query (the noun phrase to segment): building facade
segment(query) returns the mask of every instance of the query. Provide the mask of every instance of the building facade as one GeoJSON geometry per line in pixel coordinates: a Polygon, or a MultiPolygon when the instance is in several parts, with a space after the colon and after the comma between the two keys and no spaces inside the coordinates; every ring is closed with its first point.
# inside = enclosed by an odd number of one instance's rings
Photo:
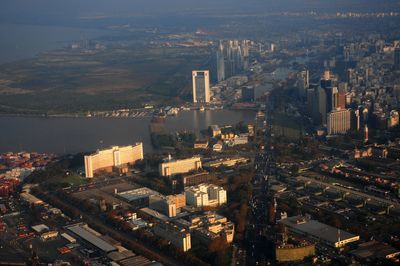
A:
{"type": "Polygon", "coordinates": [[[136,143],[135,145],[125,146],[124,147],[114,146],[109,149],[105,150],[100,150],[93,154],[84,157],[85,165],[85,176],[88,178],[92,178],[95,172],[102,169],[110,167],[117,167],[128,164],[132,164],[139,160],[143,159],[143,143],[136,143]]]}
{"type": "Polygon", "coordinates": [[[200,157],[194,157],[190,158],[181,160],[173,160],[170,158],[161,163],[159,167],[159,172],[161,176],[172,176],[176,174],[187,173],[202,168],[202,165],[200,157]]]}
{"type": "Polygon", "coordinates": [[[191,237],[190,233],[183,229],[178,228],[178,227],[168,223],[158,223],[154,228],[154,232],[156,235],[168,240],[175,246],[185,252],[191,249],[191,237]]]}
{"type": "Polygon", "coordinates": [[[185,189],[186,203],[193,206],[197,207],[212,206],[218,206],[227,203],[227,192],[221,187],[215,185],[209,184],[200,184],[200,185],[189,187],[185,189]]]}
{"type": "Polygon", "coordinates": [[[351,128],[351,110],[349,109],[345,109],[343,110],[338,110],[330,112],[328,115],[327,127],[329,135],[344,134],[350,130],[351,128]]]}
{"type": "Polygon", "coordinates": [[[199,71],[194,70],[196,71],[192,71],[193,95],[193,103],[209,103],[210,101],[210,83],[209,70],[199,71]]]}

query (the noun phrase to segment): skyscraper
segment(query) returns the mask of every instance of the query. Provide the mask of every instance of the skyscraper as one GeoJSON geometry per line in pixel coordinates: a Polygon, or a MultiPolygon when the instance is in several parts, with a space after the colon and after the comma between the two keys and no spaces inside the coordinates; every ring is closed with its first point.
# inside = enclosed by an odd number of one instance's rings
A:
{"type": "Polygon", "coordinates": [[[396,48],[395,47],[394,56],[394,67],[396,70],[400,70],[400,47],[396,48]]]}
{"type": "Polygon", "coordinates": [[[317,95],[316,99],[318,104],[317,105],[317,109],[319,117],[319,122],[316,123],[319,124],[326,124],[327,120],[327,97],[325,89],[321,88],[321,87],[317,89],[317,95]]]}
{"type": "Polygon", "coordinates": [[[231,40],[226,42],[220,41],[217,51],[217,76],[218,82],[222,81],[238,73],[248,70],[249,66],[249,61],[250,41],[246,40],[239,41],[237,40],[231,40]]]}
{"type": "Polygon", "coordinates": [[[217,78],[218,82],[225,80],[225,69],[224,50],[224,46],[222,42],[220,41],[217,52],[217,78]]]}
{"type": "Polygon", "coordinates": [[[338,109],[345,109],[346,105],[346,101],[347,87],[347,83],[340,83],[338,89],[338,91],[335,104],[335,108],[338,109]]]}
{"type": "Polygon", "coordinates": [[[192,71],[193,94],[193,103],[206,103],[210,102],[210,81],[209,72],[208,70],[198,71],[194,70],[196,71],[192,71]]]}
{"type": "Polygon", "coordinates": [[[328,132],[329,135],[342,134],[344,134],[351,129],[351,111],[350,109],[347,109],[343,110],[339,110],[333,111],[328,114],[327,124],[328,132]]]}
{"type": "Polygon", "coordinates": [[[305,70],[300,72],[300,77],[299,92],[299,96],[303,98],[304,97],[306,97],[307,89],[308,89],[310,85],[309,80],[309,71],[307,70],[305,70]]]}

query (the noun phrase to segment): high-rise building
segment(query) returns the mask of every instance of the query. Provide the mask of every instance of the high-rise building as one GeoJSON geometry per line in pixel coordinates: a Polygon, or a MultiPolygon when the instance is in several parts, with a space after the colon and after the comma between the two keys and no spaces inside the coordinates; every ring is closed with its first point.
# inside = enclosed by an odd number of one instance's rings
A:
{"type": "Polygon", "coordinates": [[[314,88],[310,88],[306,90],[306,94],[307,108],[307,112],[311,117],[313,113],[314,100],[315,96],[314,88]]]}
{"type": "Polygon", "coordinates": [[[109,149],[105,150],[100,150],[95,153],[84,157],[85,169],[85,174],[87,178],[92,178],[97,170],[105,169],[105,168],[122,166],[122,165],[135,163],[137,161],[143,159],[143,147],[142,143],[137,143],[134,145],[121,147],[117,146],[114,146],[109,149]]]}
{"type": "Polygon", "coordinates": [[[303,98],[304,97],[306,97],[306,92],[309,87],[310,87],[309,76],[309,71],[307,70],[303,70],[305,71],[300,72],[300,77],[299,92],[299,96],[303,98]]]}
{"type": "Polygon", "coordinates": [[[335,98],[336,100],[338,95],[338,91],[337,87],[326,87],[325,89],[324,87],[326,98],[326,113],[328,113],[332,111],[333,109],[334,111],[336,107],[335,98]]]}
{"type": "Polygon", "coordinates": [[[165,160],[161,163],[159,167],[160,175],[163,176],[172,176],[177,174],[186,173],[200,169],[202,166],[200,157],[194,157],[186,159],[180,160],[172,160],[169,156],[169,158],[165,160]]]}
{"type": "Polygon", "coordinates": [[[396,48],[395,47],[394,56],[394,67],[396,70],[400,70],[400,47],[396,48]]]}
{"type": "Polygon", "coordinates": [[[210,102],[210,80],[209,73],[208,69],[203,71],[192,71],[193,94],[193,103],[206,103],[210,102]]]}
{"type": "Polygon", "coordinates": [[[335,104],[335,108],[338,109],[345,109],[346,107],[346,101],[347,87],[347,83],[340,83],[338,89],[338,91],[335,104]]]}
{"type": "Polygon", "coordinates": [[[244,88],[243,86],[241,90],[242,94],[242,100],[245,102],[254,102],[255,98],[255,88],[251,86],[245,86],[244,88]]]}
{"type": "Polygon", "coordinates": [[[217,51],[217,76],[218,82],[220,82],[243,71],[248,70],[249,66],[249,61],[250,41],[246,40],[238,41],[240,40],[232,40],[228,41],[220,41],[217,51]]]}
{"type": "Polygon", "coordinates": [[[225,65],[224,50],[224,46],[222,42],[220,41],[217,52],[217,78],[218,82],[225,80],[225,65]]]}
{"type": "Polygon", "coordinates": [[[328,133],[329,135],[344,134],[348,132],[351,128],[351,110],[349,109],[346,109],[342,110],[337,110],[333,111],[328,114],[327,123],[328,133]]]}
{"type": "Polygon", "coordinates": [[[331,74],[329,70],[325,70],[324,73],[324,74],[320,82],[321,87],[324,89],[330,87],[334,86],[333,85],[331,77],[331,74]]]}
{"type": "Polygon", "coordinates": [[[327,114],[327,105],[328,107],[327,99],[327,95],[326,90],[320,87],[316,90],[317,94],[317,97],[315,98],[317,101],[317,116],[315,116],[319,119],[319,123],[317,120],[317,123],[321,124],[326,124],[327,114]]]}

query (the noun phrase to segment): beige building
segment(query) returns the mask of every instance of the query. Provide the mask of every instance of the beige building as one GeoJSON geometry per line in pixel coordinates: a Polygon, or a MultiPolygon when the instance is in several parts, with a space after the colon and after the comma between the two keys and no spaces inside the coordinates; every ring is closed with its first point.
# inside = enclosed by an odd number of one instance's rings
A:
{"type": "Polygon", "coordinates": [[[217,168],[221,166],[232,167],[237,165],[238,164],[242,164],[246,163],[251,160],[250,159],[243,157],[239,157],[235,158],[226,158],[220,159],[206,163],[205,162],[204,167],[206,167],[217,168]]]}
{"type": "Polygon", "coordinates": [[[158,223],[154,228],[154,232],[156,235],[161,237],[172,242],[170,243],[172,244],[180,249],[185,252],[191,249],[191,238],[190,233],[185,230],[171,224],[167,223],[158,223]]]}
{"type": "Polygon", "coordinates": [[[197,207],[212,206],[218,206],[227,203],[227,192],[221,187],[215,185],[209,184],[200,184],[200,185],[189,187],[185,189],[186,203],[193,206],[197,207]]]}
{"type": "Polygon", "coordinates": [[[234,231],[235,233],[234,223],[227,220],[227,218],[218,214],[214,212],[208,212],[203,215],[196,215],[192,216],[187,220],[183,219],[179,219],[175,220],[176,224],[188,230],[193,233],[194,237],[198,238],[203,243],[207,244],[216,238],[221,236],[225,237],[227,243],[231,243],[234,238],[234,231]]]}
{"type": "Polygon", "coordinates": [[[170,156],[169,158],[159,165],[159,172],[161,176],[172,176],[177,174],[186,173],[202,168],[202,165],[200,157],[194,157],[186,159],[180,160],[172,160],[170,156]]]}
{"type": "Polygon", "coordinates": [[[351,128],[351,110],[349,109],[345,109],[343,110],[339,110],[333,111],[328,114],[327,124],[328,132],[329,135],[344,134],[348,132],[351,128]]]}
{"type": "Polygon", "coordinates": [[[85,174],[87,178],[92,178],[96,171],[110,167],[117,167],[128,164],[132,164],[139,160],[143,159],[143,143],[136,143],[135,145],[125,146],[124,147],[114,146],[109,149],[105,150],[100,150],[93,154],[84,157],[85,165],[85,174]]]}
{"type": "Polygon", "coordinates": [[[193,94],[193,103],[209,103],[210,101],[210,83],[209,70],[199,71],[194,70],[196,71],[192,71],[193,94]]]}
{"type": "Polygon", "coordinates": [[[150,200],[149,207],[164,214],[169,217],[173,217],[177,216],[178,213],[180,213],[182,208],[186,206],[186,198],[184,194],[176,194],[178,195],[160,196],[156,196],[150,197],[150,200]]]}

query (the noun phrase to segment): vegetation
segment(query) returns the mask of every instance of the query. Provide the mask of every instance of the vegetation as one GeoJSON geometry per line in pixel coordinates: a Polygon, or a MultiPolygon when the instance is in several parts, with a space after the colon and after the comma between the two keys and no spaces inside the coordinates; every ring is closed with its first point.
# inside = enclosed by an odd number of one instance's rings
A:
{"type": "Polygon", "coordinates": [[[128,47],[116,44],[112,47],[103,49],[93,49],[89,52],[67,49],[43,54],[33,59],[2,65],[0,69],[0,79],[4,81],[0,87],[0,113],[18,113],[39,114],[68,113],[140,107],[145,103],[158,104],[167,104],[186,97],[189,93],[191,70],[206,64],[210,51],[206,48],[193,48],[183,47],[179,48],[149,47],[136,44],[128,47]]]}

